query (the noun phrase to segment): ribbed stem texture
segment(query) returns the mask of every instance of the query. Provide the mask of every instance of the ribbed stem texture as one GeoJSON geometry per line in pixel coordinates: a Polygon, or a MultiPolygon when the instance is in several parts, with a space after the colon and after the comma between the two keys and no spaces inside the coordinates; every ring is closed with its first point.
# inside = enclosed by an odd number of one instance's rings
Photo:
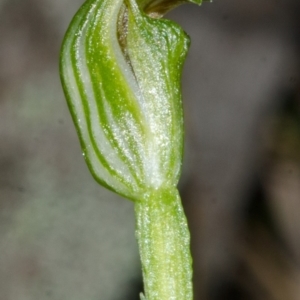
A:
{"type": "Polygon", "coordinates": [[[171,188],[167,189],[160,189],[145,195],[143,200],[135,203],[136,219],[136,236],[138,241],[141,259],[144,282],[145,296],[147,300],[190,300],[193,298],[192,287],[192,261],[190,253],[190,237],[186,219],[181,203],[180,197],[176,188],[171,188]]]}

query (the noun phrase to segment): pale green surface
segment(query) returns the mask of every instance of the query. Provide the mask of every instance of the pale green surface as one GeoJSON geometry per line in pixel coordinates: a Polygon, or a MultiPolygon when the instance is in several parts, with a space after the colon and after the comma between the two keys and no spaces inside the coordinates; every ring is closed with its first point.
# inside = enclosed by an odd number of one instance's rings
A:
{"type": "Polygon", "coordinates": [[[178,191],[175,189],[159,190],[154,192],[144,197],[143,202],[139,202],[135,204],[135,208],[137,221],[137,227],[136,234],[139,245],[143,270],[143,274],[145,279],[144,285],[146,298],[151,300],[172,299],[180,299],[182,300],[193,299],[192,290],[192,275],[191,264],[189,231],[178,191]]]}
{"type": "Polygon", "coordinates": [[[188,47],[188,38],[179,26],[170,21],[152,19],[140,13],[134,2],[130,4],[129,14],[128,31],[124,33],[126,41],[125,49],[121,49],[117,36],[117,27],[119,11],[124,9],[122,0],[110,1],[93,1],[86,2],[76,15],[68,31],[62,48],[61,63],[62,81],[73,119],[80,137],[82,148],[88,165],[96,180],[103,185],[132,200],[139,200],[146,189],[169,185],[173,186],[177,184],[181,167],[183,138],[181,97],[180,90],[180,77],[182,66],[188,47]]]}
{"type": "MultiPolygon", "coordinates": [[[[181,168],[183,145],[183,123],[180,82],[182,68],[189,45],[189,38],[179,26],[172,21],[151,18],[178,4],[159,2],[150,9],[152,17],[145,15],[134,0],[127,2],[120,0],[89,0],[80,9],[73,19],[63,43],[60,66],[62,83],[68,103],[80,140],[84,156],[92,174],[99,183],[121,195],[136,202],[137,228],[136,234],[140,248],[146,300],[192,300],[192,270],[189,246],[189,232],[177,188],[181,168]]],[[[146,9],[151,6],[151,2],[143,2],[140,6],[146,9]]]]}

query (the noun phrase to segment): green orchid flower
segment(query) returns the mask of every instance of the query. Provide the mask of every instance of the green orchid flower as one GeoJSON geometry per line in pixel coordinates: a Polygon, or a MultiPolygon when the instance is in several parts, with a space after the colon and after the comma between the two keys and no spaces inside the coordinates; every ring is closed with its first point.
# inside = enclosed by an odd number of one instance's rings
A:
{"type": "MultiPolygon", "coordinates": [[[[186,220],[177,188],[182,163],[183,141],[183,120],[180,83],[181,72],[189,45],[189,38],[179,26],[170,20],[161,19],[162,15],[183,2],[168,0],[163,1],[107,0],[88,0],[80,9],[73,19],[63,42],[60,65],[62,84],[80,140],[84,157],[93,176],[102,185],[134,202],[137,222],[136,235],[140,250],[144,280],[145,300],[192,300],[192,262],[189,249],[190,239],[186,220]]],[[[201,0],[190,1],[199,4],[201,0]]]]}

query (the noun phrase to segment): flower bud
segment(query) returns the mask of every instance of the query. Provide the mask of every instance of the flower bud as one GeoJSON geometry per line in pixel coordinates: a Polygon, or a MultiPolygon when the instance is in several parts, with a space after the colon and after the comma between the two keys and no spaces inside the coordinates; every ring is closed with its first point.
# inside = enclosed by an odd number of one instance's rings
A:
{"type": "Polygon", "coordinates": [[[60,69],[63,86],[68,103],[80,140],[84,156],[91,172],[97,181],[108,188],[132,200],[142,200],[145,192],[169,186],[177,186],[181,167],[183,143],[183,125],[180,81],[182,66],[188,49],[189,39],[182,29],[172,21],[155,18],[180,2],[145,1],[138,4],[133,0],[92,0],[86,2],[75,16],[68,30],[62,48],[60,69]],[[140,10],[148,11],[149,16],[140,10]]]}

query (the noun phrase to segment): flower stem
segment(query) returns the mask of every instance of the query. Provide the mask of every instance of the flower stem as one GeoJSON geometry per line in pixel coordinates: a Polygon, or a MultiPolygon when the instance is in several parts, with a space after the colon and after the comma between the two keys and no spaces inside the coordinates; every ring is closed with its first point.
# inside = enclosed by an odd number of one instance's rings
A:
{"type": "Polygon", "coordinates": [[[143,199],[135,204],[135,209],[137,222],[136,227],[136,237],[138,241],[141,258],[144,281],[145,296],[147,300],[192,300],[192,261],[190,253],[190,237],[186,219],[182,206],[179,194],[176,188],[172,187],[167,189],[159,189],[145,195],[143,199]]]}

